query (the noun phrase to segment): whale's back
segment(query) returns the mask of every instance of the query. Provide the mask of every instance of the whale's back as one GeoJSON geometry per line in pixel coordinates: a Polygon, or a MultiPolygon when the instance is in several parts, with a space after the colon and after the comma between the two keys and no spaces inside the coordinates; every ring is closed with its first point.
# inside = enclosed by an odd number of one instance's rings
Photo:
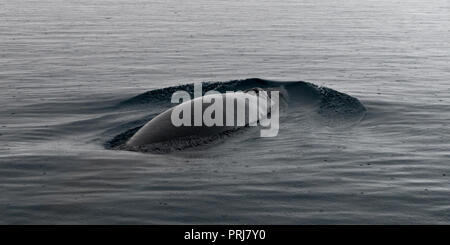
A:
{"type": "MultiPolygon", "coordinates": [[[[264,117],[267,115],[261,115],[262,110],[258,106],[256,95],[249,95],[242,92],[228,94],[212,94],[190,100],[169,109],[160,114],[147,123],[140,129],[128,140],[127,145],[132,146],[139,146],[168,141],[189,137],[205,137],[219,134],[227,131],[231,131],[248,125],[255,122],[260,117],[264,117]],[[206,103],[207,99],[222,99],[223,111],[223,126],[220,125],[206,126],[202,117],[202,125],[195,126],[194,120],[195,103],[199,101],[202,105],[202,112],[200,116],[202,116],[206,109],[211,106],[214,100],[210,100],[206,103]],[[189,126],[183,125],[176,127],[172,121],[172,113],[176,113],[183,109],[188,109],[191,113],[191,122],[189,126]],[[237,124],[237,115],[239,107],[245,108],[244,113],[243,124],[237,124]],[[226,98],[234,100],[234,108],[227,107],[226,98]],[[227,117],[233,117],[233,126],[226,126],[227,117]],[[251,110],[256,112],[257,117],[253,121],[248,114],[251,110]],[[228,113],[232,110],[231,114],[228,113]]],[[[264,111],[268,112],[267,108],[264,111]]]]}

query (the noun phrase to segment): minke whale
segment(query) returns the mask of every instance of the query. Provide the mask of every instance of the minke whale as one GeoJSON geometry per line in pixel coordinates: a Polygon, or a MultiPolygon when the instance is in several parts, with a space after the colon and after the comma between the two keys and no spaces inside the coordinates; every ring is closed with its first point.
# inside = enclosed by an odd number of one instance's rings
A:
{"type": "MultiPolygon", "coordinates": [[[[149,121],[134,134],[125,144],[130,147],[136,147],[186,138],[197,137],[199,138],[213,136],[251,126],[261,126],[266,128],[266,135],[269,130],[278,132],[279,102],[278,91],[275,96],[260,88],[254,88],[241,92],[243,91],[221,93],[214,91],[209,91],[203,96],[197,97],[193,99],[185,98],[183,102],[161,113],[149,121]],[[205,120],[209,116],[210,120],[205,120]]],[[[182,96],[174,100],[174,96],[172,96],[172,102],[178,102],[182,96]]],[[[261,131],[261,136],[266,137],[272,136],[263,136],[263,131],[261,131]]]]}

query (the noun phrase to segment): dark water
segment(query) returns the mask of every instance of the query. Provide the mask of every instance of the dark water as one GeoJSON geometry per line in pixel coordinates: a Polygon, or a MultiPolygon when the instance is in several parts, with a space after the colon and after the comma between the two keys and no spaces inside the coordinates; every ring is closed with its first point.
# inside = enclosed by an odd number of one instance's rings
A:
{"type": "Polygon", "coordinates": [[[103,224],[235,223],[280,224],[448,224],[450,220],[450,57],[450,3],[446,1],[282,1],[199,1],[189,4],[184,1],[7,1],[0,2],[0,133],[0,223],[103,224]],[[192,82],[204,82],[204,89],[243,90],[251,87],[284,88],[290,96],[287,105],[281,114],[279,135],[274,138],[259,138],[259,130],[253,129],[198,147],[162,154],[125,151],[113,148],[128,138],[131,132],[170,106],[170,95],[177,89],[191,89],[192,82]]]}

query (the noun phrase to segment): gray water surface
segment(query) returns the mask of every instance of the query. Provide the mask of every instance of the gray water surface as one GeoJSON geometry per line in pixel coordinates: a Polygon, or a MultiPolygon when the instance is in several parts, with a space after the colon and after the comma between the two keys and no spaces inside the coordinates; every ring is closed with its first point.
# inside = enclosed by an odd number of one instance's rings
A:
{"type": "MultiPolygon", "coordinates": [[[[70,0],[0,0],[0,223],[9,224],[256,224],[450,224],[450,0],[417,1],[367,0],[333,1],[206,0],[192,1],[70,0]],[[196,82],[245,79],[255,77],[276,81],[304,81],[330,88],[358,99],[367,111],[361,120],[341,119],[339,113],[322,117],[292,105],[282,119],[279,135],[274,138],[259,138],[258,133],[251,130],[208,146],[164,154],[159,154],[113,150],[104,145],[114,137],[151,119],[165,106],[145,103],[131,106],[120,106],[122,102],[148,91],[196,82]]],[[[345,108],[337,104],[335,109],[342,112],[345,108]]]]}

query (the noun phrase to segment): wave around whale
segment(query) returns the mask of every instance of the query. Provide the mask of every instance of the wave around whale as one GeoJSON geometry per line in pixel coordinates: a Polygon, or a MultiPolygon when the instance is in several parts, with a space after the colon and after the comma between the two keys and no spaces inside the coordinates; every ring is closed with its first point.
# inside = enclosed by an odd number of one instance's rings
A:
{"type": "MultiPolygon", "coordinates": [[[[264,89],[276,89],[282,91],[286,101],[286,106],[282,110],[286,112],[280,114],[280,124],[287,121],[299,125],[299,130],[301,130],[300,125],[307,123],[311,125],[316,125],[320,127],[347,127],[356,124],[364,117],[366,110],[363,104],[356,98],[351,96],[326,87],[321,87],[308,82],[298,81],[286,82],[266,80],[255,78],[240,80],[234,80],[226,82],[206,82],[202,84],[203,93],[213,90],[223,93],[229,91],[242,91],[256,87],[264,89]]],[[[182,85],[151,90],[120,102],[118,106],[122,109],[142,111],[142,116],[123,125],[118,133],[111,139],[106,142],[105,146],[110,149],[116,149],[149,152],[170,152],[174,150],[182,150],[186,148],[208,144],[219,140],[229,136],[229,132],[219,135],[211,135],[210,137],[177,139],[148,147],[131,148],[126,146],[126,142],[147,122],[165,110],[175,105],[170,102],[172,94],[180,89],[189,92],[193,97],[194,89],[193,83],[182,85]]]]}

